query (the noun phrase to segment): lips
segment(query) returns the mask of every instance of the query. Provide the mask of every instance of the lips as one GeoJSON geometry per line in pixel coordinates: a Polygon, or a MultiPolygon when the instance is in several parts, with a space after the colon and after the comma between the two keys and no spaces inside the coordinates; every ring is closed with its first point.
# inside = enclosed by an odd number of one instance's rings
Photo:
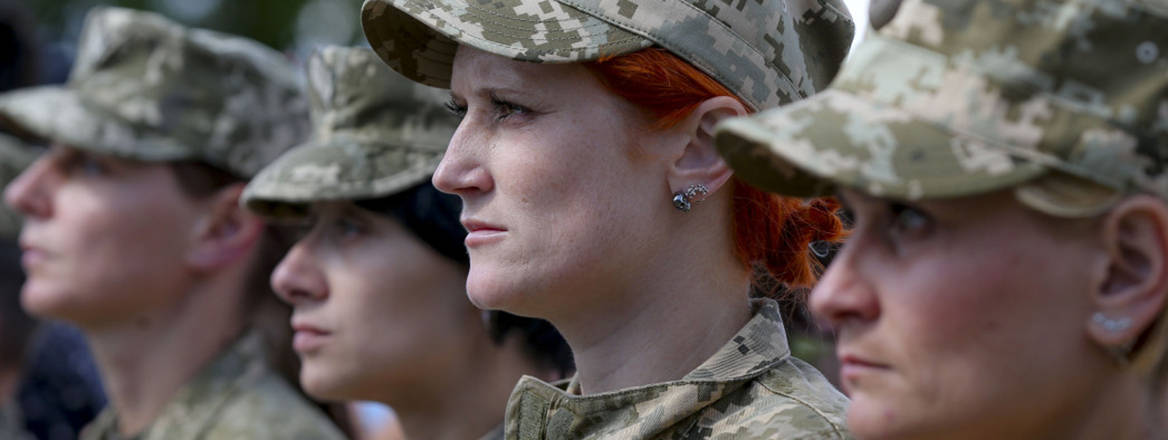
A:
{"type": "Polygon", "coordinates": [[[892,371],[891,366],[851,352],[845,352],[841,351],[838,356],[841,362],[840,371],[840,379],[845,392],[850,393],[861,387],[865,380],[874,379],[874,375],[878,375],[892,371]]]}
{"type": "Polygon", "coordinates": [[[505,227],[474,219],[464,219],[460,222],[468,232],[465,243],[468,248],[476,247],[500,241],[504,238],[508,231],[505,227]]]}
{"type": "Polygon", "coordinates": [[[327,342],[331,336],[331,332],[311,324],[294,320],[293,319],[292,328],[294,330],[293,345],[294,350],[302,354],[308,354],[320,350],[327,342]]]}
{"type": "Polygon", "coordinates": [[[34,267],[41,264],[46,260],[47,256],[46,252],[42,249],[38,247],[21,241],[20,248],[22,252],[21,257],[21,265],[26,271],[30,271],[34,267]]]}

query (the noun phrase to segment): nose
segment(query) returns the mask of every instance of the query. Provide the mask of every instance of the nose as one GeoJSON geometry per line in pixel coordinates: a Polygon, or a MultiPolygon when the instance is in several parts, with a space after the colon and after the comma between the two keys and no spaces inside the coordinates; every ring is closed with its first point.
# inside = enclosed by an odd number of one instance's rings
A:
{"type": "Polygon", "coordinates": [[[489,140],[485,139],[481,131],[473,128],[473,118],[468,116],[462,122],[454,134],[443,157],[432,178],[433,185],[440,191],[465,197],[474,193],[490,192],[493,188],[493,180],[484,163],[489,140]]]}
{"type": "Polygon", "coordinates": [[[52,215],[51,189],[52,185],[52,165],[48,157],[41,157],[34,162],[4,189],[4,199],[6,204],[30,218],[46,218],[52,215]]]}
{"type": "Polygon", "coordinates": [[[865,278],[858,263],[862,257],[863,248],[858,246],[863,237],[855,234],[836,257],[820,281],[810,295],[810,308],[817,321],[826,327],[835,330],[847,325],[874,321],[880,316],[880,305],[876,291],[865,278]]]}
{"type": "Polygon", "coordinates": [[[312,255],[312,250],[304,238],[294,245],[272,273],[271,284],[278,297],[285,302],[293,306],[305,304],[326,299],[329,294],[328,282],[312,255]]]}

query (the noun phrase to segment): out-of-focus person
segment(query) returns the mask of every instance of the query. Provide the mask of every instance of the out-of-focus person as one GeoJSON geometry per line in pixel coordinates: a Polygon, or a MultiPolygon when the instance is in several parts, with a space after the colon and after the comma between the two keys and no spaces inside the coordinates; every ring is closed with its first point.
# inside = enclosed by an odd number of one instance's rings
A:
{"type": "Polygon", "coordinates": [[[847,438],[842,417],[847,400],[814,368],[791,355],[778,304],[771,297],[751,300],[753,290],[798,292],[816,282],[816,263],[808,246],[813,241],[838,241],[844,233],[832,202],[781,198],[740,184],[712,146],[713,127],[719,120],[803,99],[828,85],[847,53],[854,27],[843,3],[832,0],[769,0],[738,2],[627,0],[509,0],[486,2],[447,0],[366,0],[362,25],[372,47],[389,66],[417,82],[450,89],[449,107],[463,118],[433,178],[434,187],[461,197],[470,259],[467,292],[477,306],[548,319],[570,342],[579,373],[561,385],[525,376],[508,401],[505,432],[507,439],[776,438],[847,438]]]}
{"type": "MultiPolygon", "coordinates": [[[[0,207],[0,439],[23,440],[35,438],[26,430],[24,417],[16,397],[26,369],[26,359],[38,325],[37,321],[26,313],[20,305],[20,290],[25,278],[20,263],[20,251],[17,241],[21,222],[20,215],[6,207],[0,207]]],[[[0,133],[0,184],[5,186],[36,158],[36,151],[15,138],[0,133]]]]}
{"type": "Polygon", "coordinates": [[[1022,0],[980,1],[904,0],[873,3],[872,23],[879,30],[860,45],[830,89],[813,98],[752,117],[727,121],[719,130],[716,143],[740,177],[791,197],[838,193],[855,216],[855,231],[809,298],[813,312],[837,332],[842,384],[852,399],[847,424],[862,439],[1168,439],[1165,385],[1168,378],[1168,171],[1168,4],[1162,1],[1076,0],[1057,2],[1022,0]]]}
{"type": "Polygon", "coordinates": [[[83,439],[233,439],[342,438],[330,420],[269,367],[264,336],[248,328],[270,298],[267,279],[283,248],[263,222],[238,205],[247,178],[285,149],[299,142],[306,130],[306,108],[295,71],[280,54],[250,40],[204,30],[185,28],[158,15],[119,8],[96,8],[86,17],[74,69],[67,84],[19,90],[0,96],[0,115],[24,130],[50,142],[51,148],[5,189],[5,200],[26,217],[20,240],[27,280],[21,292],[23,306],[34,315],[71,322],[83,330],[98,362],[111,405],[81,434],[83,439]]]}
{"type": "Polygon", "coordinates": [[[373,400],[392,407],[408,439],[477,439],[501,427],[508,394],[522,375],[529,374],[552,381],[564,377],[572,368],[569,348],[549,322],[497,312],[482,312],[468,301],[465,288],[468,258],[463,242],[467,234],[459,223],[459,198],[436,191],[429,180],[458,121],[444,109],[441,91],[412,83],[389,69],[368,49],[328,47],[311,56],[307,66],[314,140],[289,152],[259,173],[243,193],[246,206],[274,221],[303,229],[302,235],[274,272],[271,284],[280,297],[295,308],[290,324],[295,331],[295,348],[302,359],[301,384],[311,395],[328,400],[373,400]]]}

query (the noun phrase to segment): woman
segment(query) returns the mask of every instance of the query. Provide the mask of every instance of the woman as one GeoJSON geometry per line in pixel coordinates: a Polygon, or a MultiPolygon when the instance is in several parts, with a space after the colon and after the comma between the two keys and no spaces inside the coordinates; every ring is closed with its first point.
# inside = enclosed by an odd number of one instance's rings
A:
{"type": "Polygon", "coordinates": [[[717,142],[740,175],[780,193],[807,197],[837,188],[857,218],[854,233],[810,298],[814,313],[838,332],[842,383],[852,399],[847,424],[859,438],[872,439],[1165,438],[1168,432],[1164,410],[1168,280],[1168,193],[1163,185],[1168,125],[1168,57],[1154,48],[1163,43],[1168,10],[1146,3],[1119,1],[1070,1],[1059,4],[1012,0],[997,2],[906,2],[899,10],[874,8],[873,24],[892,21],[860,46],[829,91],[793,106],[725,124],[717,142]]]}
{"type": "Polygon", "coordinates": [[[844,400],[814,369],[790,355],[775,301],[749,302],[752,278],[767,285],[809,286],[814,280],[809,242],[838,239],[842,228],[829,205],[776,198],[738,184],[712,145],[712,129],[718,120],[805,97],[829,81],[848,47],[852,25],[843,8],[832,2],[741,2],[732,8],[703,2],[626,1],[610,8],[579,1],[476,1],[367,1],[362,21],[371,45],[388,64],[412,79],[452,89],[450,107],[463,118],[433,179],[436,188],[461,197],[471,263],[467,291],[476,306],[549,319],[573,347],[579,373],[570,383],[557,386],[525,377],[511,394],[506,417],[506,438],[841,438],[844,400]]]}
{"type": "Polygon", "coordinates": [[[67,321],[82,329],[91,346],[111,404],[82,434],[83,439],[343,438],[325,416],[267,365],[263,337],[247,327],[266,316],[267,279],[280,248],[260,219],[247,213],[237,202],[247,179],[264,163],[292,144],[303,130],[304,105],[293,70],[278,53],[246,39],[182,27],[157,15],[116,8],[97,8],[87,18],[74,71],[67,86],[21,90],[0,96],[0,114],[26,132],[48,140],[53,146],[5,189],[5,200],[26,217],[20,240],[27,280],[22,289],[22,303],[33,315],[67,321]]]}
{"type": "Polygon", "coordinates": [[[496,312],[482,313],[465,299],[467,255],[462,243],[466,234],[458,222],[458,198],[437,192],[428,181],[457,122],[441,107],[438,91],[408,82],[385,67],[370,50],[331,47],[316,54],[308,62],[309,87],[317,140],[283,156],[259,174],[245,192],[245,202],[258,212],[280,220],[304,222],[305,233],[275,270],[271,283],[281,298],[294,307],[295,348],[302,360],[301,383],[310,394],[328,400],[374,400],[392,406],[408,439],[464,439],[481,437],[500,425],[507,395],[523,373],[556,380],[572,368],[567,345],[547,322],[496,312]]]}

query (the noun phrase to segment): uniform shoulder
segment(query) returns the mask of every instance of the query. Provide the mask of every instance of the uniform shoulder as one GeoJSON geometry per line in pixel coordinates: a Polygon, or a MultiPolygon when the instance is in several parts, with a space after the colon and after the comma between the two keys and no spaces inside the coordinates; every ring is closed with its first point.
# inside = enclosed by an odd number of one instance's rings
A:
{"type": "Polygon", "coordinates": [[[773,415],[770,419],[784,420],[791,426],[802,431],[806,436],[796,435],[788,438],[850,438],[845,423],[848,399],[838,390],[816,369],[798,358],[789,357],[773,369],[769,370],[757,379],[759,391],[776,399],[760,399],[773,402],[768,410],[760,411],[760,415],[768,413],[773,415]]]}
{"type": "Polygon", "coordinates": [[[317,407],[293,389],[291,385],[272,373],[268,373],[242,388],[227,402],[214,424],[209,427],[205,439],[210,440],[242,439],[273,440],[340,440],[346,438],[330,419],[317,407]]]}

